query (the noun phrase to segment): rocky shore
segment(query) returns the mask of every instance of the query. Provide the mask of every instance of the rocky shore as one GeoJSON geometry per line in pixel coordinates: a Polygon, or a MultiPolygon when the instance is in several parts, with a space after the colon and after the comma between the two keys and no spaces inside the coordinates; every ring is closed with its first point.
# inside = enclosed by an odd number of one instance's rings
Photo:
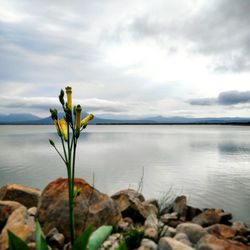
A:
{"type": "MultiPolygon", "coordinates": [[[[145,200],[144,196],[136,191],[131,189],[122,190],[110,196],[97,190],[82,179],[75,179],[75,185],[81,191],[75,200],[75,209],[76,231],[77,237],[90,224],[97,228],[102,225],[113,225],[113,232],[102,245],[101,249],[116,249],[120,242],[125,241],[128,249],[151,250],[189,250],[193,249],[204,250],[250,250],[250,230],[244,222],[238,221],[232,222],[232,214],[219,208],[215,209],[208,208],[202,210],[188,205],[185,196],[176,197],[174,201],[161,204],[155,199],[145,200]]],[[[69,239],[67,179],[61,178],[49,183],[43,191],[37,189],[16,184],[8,184],[0,189],[0,250],[8,250],[8,241],[7,230],[11,231],[29,244],[29,249],[35,249],[35,219],[40,222],[47,241],[52,249],[65,250],[70,249],[69,239]]]]}

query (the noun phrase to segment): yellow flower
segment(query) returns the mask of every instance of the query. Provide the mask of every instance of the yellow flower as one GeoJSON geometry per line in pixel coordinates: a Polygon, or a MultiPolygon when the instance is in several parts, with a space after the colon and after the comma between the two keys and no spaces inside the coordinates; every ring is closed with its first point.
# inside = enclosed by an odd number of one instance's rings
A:
{"type": "Polygon", "coordinates": [[[67,100],[68,108],[71,109],[72,109],[72,88],[68,86],[65,88],[67,96],[67,100]]]}
{"type": "Polygon", "coordinates": [[[76,130],[80,130],[81,124],[81,111],[82,109],[80,105],[77,105],[76,110],[75,108],[76,114],[75,113],[76,119],[76,130]]]}
{"type": "Polygon", "coordinates": [[[58,122],[58,126],[62,135],[63,135],[65,141],[69,141],[68,140],[67,128],[65,119],[60,119],[58,122]]]}
{"type": "Polygon", "coordinates": [[[85,118],[81,120],[81,126],[83,126],[87,125],[88,121],[92,120],[94,117],[94,115],[93,114],[89,114],[89,115],[85,117],[85,118]]]}
{"type": "Polygon", "coordinates": [[[57,130],[58,135],[61,137],[62,135],[58,124],[58,120],[53,120],[55,126],[57,130]]]}

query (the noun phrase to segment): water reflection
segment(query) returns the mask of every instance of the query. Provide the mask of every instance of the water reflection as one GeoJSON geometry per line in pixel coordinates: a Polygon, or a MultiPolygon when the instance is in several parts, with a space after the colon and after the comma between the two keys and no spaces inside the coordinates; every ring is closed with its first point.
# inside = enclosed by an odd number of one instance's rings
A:
{"type": "MultiPolygon", "coordinates": [[[[250,171],[249,167],[250,159],[250,145],[248,141],[250,134],[250,129],[246,127],[214,126],[89,126],[85,133],[80,137],[77,155],[77,165],[76,174],[92,183],[92,175],[95,174],[95,186],[102,191],[111,194],[120,189],[129,187],[137,188],[144,169],[143,193],[148,197],[158,197],[172,186],[175,193],[187,195],[191,204],[200,207],[222,207],[237,214],[237,219],[241,219],[250,223],[250,218],[248,210],[250,203],[249,197],[250,189],[250,171]]],[[[50,181],[57,178],[66,176],[65,166],[48,142],[48,138],[52,138],[59,146],[60,144],[53,127],[47,126],[20,126],[14,127],[0,126],[0,144],[1,148],[0,155],[0,185],[10,182],[15,182],[42,188],[50,181]]]]}

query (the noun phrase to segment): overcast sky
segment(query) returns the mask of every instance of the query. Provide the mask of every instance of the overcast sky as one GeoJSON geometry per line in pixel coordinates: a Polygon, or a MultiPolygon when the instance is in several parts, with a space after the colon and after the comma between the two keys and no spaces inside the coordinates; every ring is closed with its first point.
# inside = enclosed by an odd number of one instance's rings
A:
{"type": "Polygon", "coordinates": [[[118,0],[52,0],[35,1],[25,0],[0,0],[0,113],[31,113],[43,116],[49,116],[49,107],[57,106],[57,97],[60,89],[68,85],[72,86],[75,103],[83,104],[86,111],[105,116],[181,116],[204,117],[237,116],[250,117],[250,0],[128,0],[124,1],[118,0]]]}

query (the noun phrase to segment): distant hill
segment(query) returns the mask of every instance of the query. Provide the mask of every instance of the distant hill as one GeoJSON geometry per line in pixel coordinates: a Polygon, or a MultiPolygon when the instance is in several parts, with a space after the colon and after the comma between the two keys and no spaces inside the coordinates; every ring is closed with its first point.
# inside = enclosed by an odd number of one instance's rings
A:
{"type": "MultiPolygon", "coordinates": [[[[178,116],[170,117],[157,116],[138,119],[125,119],[111,118],[109,119],[96,116],[89,124],[250,124],[250,118],[233,117],[213,118],[198,118],[182,117],[178,116]]],[[[47,118],[41,118],[34,115],[24,113],[26,114],[20,114],[0,115],[0,124],[22,124],[45,125],[49,125],[53,123],[49,115],[47,118]]],[[[85,112],[82,114],[82,118],[89,114],[85,112]]],[[[58,116],[62,119],[63,115],[61,112],[58,116]]]]}

